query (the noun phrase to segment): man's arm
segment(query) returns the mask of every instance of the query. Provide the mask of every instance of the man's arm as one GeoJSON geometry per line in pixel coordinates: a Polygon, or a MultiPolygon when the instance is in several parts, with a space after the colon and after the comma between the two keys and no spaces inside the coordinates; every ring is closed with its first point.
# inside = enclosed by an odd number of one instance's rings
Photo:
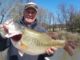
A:
{"type": "Polygon", "coordinates": [[[8,46],[7,45],[7,38],[3,38],[0,33],[0,51],[4,51],[8,46]]]}

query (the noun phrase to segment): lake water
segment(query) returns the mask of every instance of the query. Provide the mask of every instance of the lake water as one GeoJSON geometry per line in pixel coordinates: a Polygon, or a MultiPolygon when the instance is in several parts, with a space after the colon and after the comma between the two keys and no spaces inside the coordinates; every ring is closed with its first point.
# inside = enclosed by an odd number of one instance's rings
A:
{"type": "Polygon", "coordinates": [[[76,49],[74,52],[74,54],[75,55],[71,56],[63,49],[59,49],[59,50],[55,52],[55,53],[51,58],[50,56],[50,60],[80,60],[80,49],[76,49]]]}
{"type": "MultiPolygon", "coordinates": [[[[57,50],[53,56],[49,57],[47,57],[51,60],[80,60],[80,49],[76,49],[74,54],[75,55],[71,56],[63,49],[58,49],[60,50],[57,50]]],[[[8,49],[4,50],[6,51],[0,52],[0,60],[6,60],[7,58],[7,54],[6,54],[8,49]]]]}

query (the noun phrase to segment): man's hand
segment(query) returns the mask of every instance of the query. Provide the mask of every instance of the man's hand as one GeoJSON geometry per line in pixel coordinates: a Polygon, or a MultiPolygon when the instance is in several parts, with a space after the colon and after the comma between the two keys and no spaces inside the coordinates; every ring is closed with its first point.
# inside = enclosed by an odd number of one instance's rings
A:
{"type": "Polygon", "coordinates": [[[76,42],[72,41],[68,41],[68,43],[67,41],[64,47],[64,48],[69,54],[70,55],[72,56],[74,53],[74,51],[77,45],[76,42]]]}
{"type": "Polygon", "coordinates": [[[46,51],[47,54],[50,55],[54,54],[57,49],[58,48],[52,47],[50,49],[49,47],[46,51]]]}

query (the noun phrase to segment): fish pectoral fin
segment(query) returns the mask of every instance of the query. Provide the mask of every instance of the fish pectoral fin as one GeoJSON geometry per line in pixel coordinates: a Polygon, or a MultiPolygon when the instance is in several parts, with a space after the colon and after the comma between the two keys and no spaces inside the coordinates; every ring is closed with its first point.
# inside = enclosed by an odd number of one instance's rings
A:
{"type": "Polygon", "coordinates": [[[29,47],[26,45],[22,42],[21,41],[20,49],[23,50],[21,49],[25,50],[29,47]]]}
{"type": "Polygon", "coordinates": [[[24,54],[25,53],[19,50],[18,51],[19,54],[22,58],[24,54]]]}
{"type": "Polygon", "coordinates": [[[28,46],[21,42],[20,47],[18,51],[19,55],[22,57],[24,54],[28,46]]]}

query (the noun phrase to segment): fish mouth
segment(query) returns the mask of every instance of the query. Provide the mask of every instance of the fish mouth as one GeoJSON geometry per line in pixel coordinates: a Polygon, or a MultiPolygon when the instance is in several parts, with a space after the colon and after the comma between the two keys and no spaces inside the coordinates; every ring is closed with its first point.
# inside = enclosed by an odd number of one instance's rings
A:
{"type": "Polygon", "coordinates": [[[12,40],[18,42],[16,41],[20,41],[22,37],[22,34],[17,34],[19,35],[15,35],[11,37],[12,40]]]}
{"type": "Polygon", "coordinates": [[[16,42],[20,40],[21,40],[22,36],[22,33],[19,31],[12,31],[11,33],[7,33],[5,36],[6,38],[10,38],[14,41],[16,42]]]}

